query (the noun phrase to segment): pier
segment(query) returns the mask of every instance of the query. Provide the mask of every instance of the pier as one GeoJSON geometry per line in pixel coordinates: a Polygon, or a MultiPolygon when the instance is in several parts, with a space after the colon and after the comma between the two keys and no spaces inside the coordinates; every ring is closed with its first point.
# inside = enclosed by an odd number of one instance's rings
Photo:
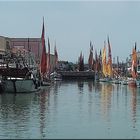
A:
{"type": "Polygon", "coordinates": [[[93,81],[95,77],[95,73],[92,71],[59,71],[58,74],[59,72],[62,76],[62,79],[93,79],[93,81]]]}

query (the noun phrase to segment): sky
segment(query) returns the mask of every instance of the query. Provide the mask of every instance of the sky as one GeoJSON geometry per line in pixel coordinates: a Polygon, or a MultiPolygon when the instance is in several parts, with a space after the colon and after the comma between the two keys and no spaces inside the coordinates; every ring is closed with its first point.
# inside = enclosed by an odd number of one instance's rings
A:
{"type": "Polygon", "coordinates": [[[107,41],[107,36],[109,36],[112,52],[112,60],[114,57],[117,61],[117,56],[119,57],[119,61],[126,61],[126,59],[131,53],[135,42],[137,42],[137,50],[140,50],[140,1],[120,1],[122,0],[117,1],[113,0],[111,1],[99,0],[101,1],[89,0],[91,1],[83,0],[65,0],[61,1],[57,0],[50,0],[38,1],[40,0],[12,1],[13,0],[4,1],[0,0],[0,36],[23,38],[30,37],[41,37],[42,25],[44,16],[45,33],[46,45],[48,36],[49,37],[51,46],[51,53],[54,54],[54,45],[56,40],[56,45],[58,53],[59,60],[63,60],[71,62],[77,62],[81,52],[83,53],[84,57],[85,64],[88,60],[90,48],[90,42],[91,40],[94,48],[94,53],[97,49],[98,54],[101,48],[102,51],[104,45],[104,41],[107,41]]]}

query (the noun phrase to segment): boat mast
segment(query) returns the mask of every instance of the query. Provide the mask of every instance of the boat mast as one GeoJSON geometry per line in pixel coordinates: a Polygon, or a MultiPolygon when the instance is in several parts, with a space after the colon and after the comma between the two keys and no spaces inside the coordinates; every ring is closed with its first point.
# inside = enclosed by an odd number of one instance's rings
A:
{"type": "Polygon", "coordinates": [[[28,40],[28,65],[30,69],[30,52],[31,50],[29,44],[29,37],[28,40]]]}

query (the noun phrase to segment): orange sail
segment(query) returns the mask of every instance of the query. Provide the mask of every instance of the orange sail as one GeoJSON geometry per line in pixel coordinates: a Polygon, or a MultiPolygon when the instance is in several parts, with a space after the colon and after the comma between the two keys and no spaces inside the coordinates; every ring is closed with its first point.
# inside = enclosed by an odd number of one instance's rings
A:
{"type": "Polygon", "coordinates": [[[42,34],[41,38],[42,44],[42,50],[41,63],[41,71],[42,75],[45,75],[46,71],[46,66],[47,64],[46,60],[47,56],[46,58],[46,52],[45,39],[45,33],[44,29],[45,31],[44,26],[44,19],[43,17],[43,21],[42,34]]]}
{"type": "Polygon", "coordinates": [[[135,48],[133,48],[132,53],[132,60],[131,73],[132,77],[135,78],[137,77],[137,57],[136,46],[136,42],[135,44],[135,48]]]}
{"type": "Polygon", "coordinates": [[[108,62],[107,67],[108,71],[107,69],[108,73],[108,76],[111,77],[112,77],[112,60],[111,47],[109,39],[109,36],[108,39],[108,62]]]}

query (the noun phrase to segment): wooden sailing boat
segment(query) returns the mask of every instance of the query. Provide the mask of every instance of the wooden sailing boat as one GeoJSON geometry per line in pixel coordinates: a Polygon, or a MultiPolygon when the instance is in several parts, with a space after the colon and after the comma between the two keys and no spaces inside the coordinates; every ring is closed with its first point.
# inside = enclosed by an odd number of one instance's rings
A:
{"type": "Polygon", "coordinates": [[[112,71],[112,60],[111,47],[109,39],[109,36],[108,39],[108,57],[107,70],[108,77],[111,79],[113,74],[112,71]]]}
{"type": "Polygon", "coordinates": [[[107,73],[107,69],[106,56],[106,42],[104,40],[104,47],[102,53],[102,78],[100,78],[100,80],[101,82],[105,82],[106,81],[107,73]]]}
{"type": "Polygon", "coordinates": [[[91,40],[90,43],[90,52],[88,60],[89,70],[92,71],[93,69],[93,64],[94,66],[93,60],[94,62],[93,57],[93,46],[91,40]]]}
{"type": "Polygon", "coordinates": [[[104,46],[102,56],[102,67],[103,79],[100,79],[100,81],[107,82],[111,82],[112,80],[112,61],[111,46],[109,40],[109,36],[108,39],[108,62],[106,59],[106,44],[104,40],[104,46]]]}
{"type": "Polygon", "coordinates": [[[50,74],[50,79],[54,81],[61,81],[62,79],[62,75],[59,73],[57,71],[58,57],[58,55],[56,47],[56,43],[55,41],[54,52],[54,61],[55,63],[54,70],[55,71],[50,74]]]}
{"type": "Polygon", "coordinates": [[[135,41],[135,46],[132,51],[132,60],[131,71],[132,79],[129,79],[128,84],[128,85],[132,86],[136,86],[137,70],[137,56],[136,47],[136,43],[135,41]]]}
{"type": "MultiPolygon", "coordinates": [[[[50,51],[50,46],[47,47],[49,47],[48,54],[46,52],[45,37],[45,32],[44,23],[44,19],[43,17],[43,22],[42,33],[41,37],[42,43],[42,50],[41,63],[40,67],[41,71],[41,75],[42,79],[41,85],[44,86],[50,85],[50,79],[48,75],[50,74],[50,53],[49,55],[50,51]]],[[[48,40],[48,45],[49,43],[49,38],[48,40]]]]}

